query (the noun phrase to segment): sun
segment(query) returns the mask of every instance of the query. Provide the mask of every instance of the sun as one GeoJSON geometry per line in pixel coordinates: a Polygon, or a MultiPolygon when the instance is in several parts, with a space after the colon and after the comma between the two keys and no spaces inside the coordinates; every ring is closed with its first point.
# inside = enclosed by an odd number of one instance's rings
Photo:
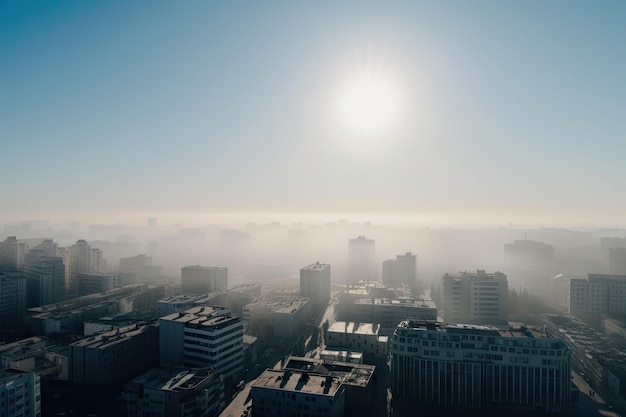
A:
{"type": "Polygon", "coordinates": [[[390,126],[396,113],[397,95],[391,81],[380,75],[369,74],[356,77],[346,82],[339,94],[338,107],[340,119],[348,128],[360,133],[377,133],[390,126]]]}

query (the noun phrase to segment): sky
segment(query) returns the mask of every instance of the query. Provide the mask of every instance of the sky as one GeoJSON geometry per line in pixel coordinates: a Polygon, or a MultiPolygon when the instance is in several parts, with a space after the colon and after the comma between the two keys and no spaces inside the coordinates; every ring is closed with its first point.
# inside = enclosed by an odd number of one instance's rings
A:
{"type": "Polygon", "coordinates": [[[568,221],[603,226],[624,224],[626,165],[622,162],[626,149],[626,1],[433,2],[429,1],[356,2],[36,1],[0,0],[0,213],[2,217],[85,212],[369,212],[406,214],[445,213],[454,216],[547,224],[568,221]],[[338,108],[347,86],[364,77],[384,81],[392,93],[389,121],[379,130],[364,130],[347,124],[338,108]]]}

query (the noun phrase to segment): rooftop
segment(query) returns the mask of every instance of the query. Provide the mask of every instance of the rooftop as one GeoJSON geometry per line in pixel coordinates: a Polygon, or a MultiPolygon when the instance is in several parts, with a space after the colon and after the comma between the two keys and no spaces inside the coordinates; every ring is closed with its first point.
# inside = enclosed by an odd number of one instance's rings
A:
{"type": "Polygon", "coordinates": [[[175,313],[162,317],[161,320],[165,320],[185,323],[186,324],[204,326],[211,326],[228,321],[234,321],[240,319],[231,316],[231,310],[225,307],[215,306],[197,306],[184,311],[175,313]]]}
{"type": "Polygon", "coordinates": [[[402,307],[427,308],[436,308],[435,303],[431,300],[423,300],[412,298],[388,299],[390,298],[360,298],[355,301],[355,304],[374,305],[386,305],[402,307]]]}
{"type": "Polygon", "coordinates": [[[328,328],[328,332],[343,333],[358,334],[373,335],[377,335],[379,330],[379,324],[369,323],[359,323],[351,322],[337,321],[328,328]]]}
{"type": "Polygon", "coordinates": [[[0,369],[0,384],[5,384],[16,381],[17,380],[30,373],[30,372],[12,369],[0,369]]]}
{"type": "Polygon", "coordinates": [[[299,371],[317,375],[329,375],[340,378],[343,383],[348,385],[364,387],[368,385],[375,371],[376,367],[372,365],[350,363],[335,361],[310,358],[296,357],[290,356],[284,366],[285,370],[299,371]]]}
{"type": "Polygon", "coordinates": [[[131,381],[134,383],[141,384],[146,388],[167,391],[178,391],[192,389],[196,387],[215,373],[212,368],[208,367],[209,368],[177,370],[173,371],[160,368],[154,368],[131,381]]]}
{"type": "Polygon", "coordinates": [[[341,385],[340,379],[330,376],[323,376],[296,371],[267,369],[257,379],[252,385],[253,388],[264,388],[279,389],[287,391],[300,392],[311,394],[327,396],[335,396],[341,385]]]}
{"type": "Polygon", "coordinates": [[[102,349],[117,343],[119,343],[140,334],[157,328],[152,325],[135,325],[121,327],[110,331],[101,333],[75,342],[70,345],[73,346],[95,349],[102,349]]]}

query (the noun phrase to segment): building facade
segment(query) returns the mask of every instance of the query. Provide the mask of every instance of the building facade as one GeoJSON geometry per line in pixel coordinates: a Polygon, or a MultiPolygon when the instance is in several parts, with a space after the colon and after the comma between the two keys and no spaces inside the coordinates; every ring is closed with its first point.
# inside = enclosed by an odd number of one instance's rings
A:
{"type": "Polygon", "coordinates": [[[346,348],[359,351],[374,357],[386,357],[388,353],[388,336],[379,336],[380,325],[370,323],[365,323],[343,322],[339,321],[331,324],[326,333],[326,341],[327,349],[336,348],[346,348]]]}
{"type": "Polygon", "coordinates": [[[225,404],[224,395],[224,387],[221,376],[216,374],[212,368],[208,368],[177,370],[169,370],[158,368],[154,368],[125,384],[122,393],[123,415],[127,416],[176,417],[212,417],[217,415],[223,408],[225,404]]]}
{"type": "Polygon", "coordinates": [[[24,270],[27,280],[28,307],[36,307],[61,301],[66,297],[65,286],[66,281],[65,270],[65,266],[61,257],[51,256],[47,256],[44,251],[35,249],[28,252],[25,258],[24,266],[24,270]]]}
{"type": "Polygon", "coordinates": [[[375,241],[364,236],[360,235],[355,239],[350,239],[348,247],[347,284],[353,284],[362,281],[373,281],[379,279],[375,256],[375,241]]]}
{"type": "Polygon", "coordinates": [[[411,252],[408,252],[404,255],[397,255],[395,259],[384,260],[382,268],[382,281],[386,284],[405,283],[409,285],[413,288],[417,288],[417,255],[412,254],[411,252]]]}
{"type": "Polygon", "coordinates": [[[33,372],[24,371],[12,369],[0,369],[0,416],[7,417],[41,417],[41,398],[40,377],[33,372]]]}
{"type": "Polygon", "coordinates": [[[81,273],[78,277],[78,295],[83,296],[95,293],[108,291],[119,287],[119,281],[118,274],[110,273],[98,273],[95,272],[91,273],[81,273]]]}
{"type": "Polygon", "coordinates": [[[588,279],[571,279],[569,287],[569,311],[571,315],[587,320],[599,319],[602,314],[626,314],[626,276],[618,275],[588,274],[588,279]]]}
{"type": "Polygon", "coordinates": [[[535,330],[526,328],[499,330],[493,327],[470,325],[447,325],[443,323],[428,323],[405,321],[398,326],[392,338],[391,386],[394,396],[409,398],[423,404],[469,408],[508,408],[552,412],[562,412],[570,407],[570,351],[564,343],[557,339],[550,339],[544,334],[535,330]]]}
{"type": "Polygon", "coordinates": [[[316,263],[300,269],[300,295],[311,299],[313,309],[326,308],[330,299],[331,285],[331,274],[330,265],[317,262],[316,263]]]}
{"type": "Polygon", "coordinates": [[[159,318],[159,329],[160,366],[165,367],[182,364],[193,367],[211,367],[219,374],[223,375],[225,381],[231,382],[243,371],[243,324],[240,318],[232,316],[230,310],[224,307],[208,306],[190,308],[184,312],[175,313],[159,318]]]}
{"type": "Polygon", "coordinates": [[[476,273],[463,272],[455,275],[446,274],[442,277],[443,297],[443,320],[449,323],[495,324],[507,323],[508,318],[508,284],[506,275],[500,272],[488,273],[478,269],[476,273]]]}
{"type": "Polygon", "coordinates": [[[228,269],[224,267],[205,267],[197,265],[195,266],[187,266],[182,268],[181,281],[181,292],[184,294],[203,294],[227,289],[228,269]]]}
{"type": "Polygon", "coordinates": [[[27,304],[27,291],[26,278],[22,272],[0,272],[0,329],[5,330],[22,326],[27,304]]]}

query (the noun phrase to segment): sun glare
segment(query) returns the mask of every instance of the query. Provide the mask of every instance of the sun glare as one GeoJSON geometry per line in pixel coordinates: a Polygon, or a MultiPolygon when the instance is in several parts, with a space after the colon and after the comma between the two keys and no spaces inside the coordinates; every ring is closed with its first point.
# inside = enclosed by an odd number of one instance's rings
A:
{"type": "Polygon", "coordinates": [[[369,75],[356,78],[347,83],[340,93],[339,102],[339,111],[342,121],[350,128],[362,133],[375,133],[389,126],[393,118],[395,112],[396,96],[393,87],[389,81],[382,77],[369,75]]]}

